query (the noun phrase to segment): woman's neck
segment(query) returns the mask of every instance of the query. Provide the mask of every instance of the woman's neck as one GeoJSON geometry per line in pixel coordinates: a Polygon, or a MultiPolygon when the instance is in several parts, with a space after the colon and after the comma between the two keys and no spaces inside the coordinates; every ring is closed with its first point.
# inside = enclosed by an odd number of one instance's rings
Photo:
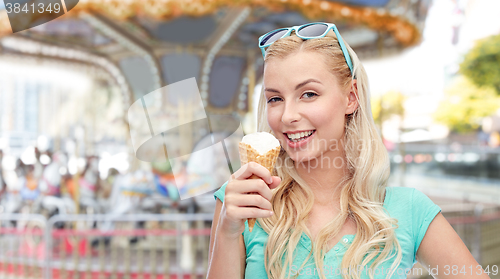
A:
{"type": "Polygon", "coordinates": [[[314,193],[315,197],[315,205],[324,206],[328,206],[332,204],[332,202],[336,205],[339,203],[342,184],[340,183],[345,176],[347,171],[344,167],[338,168],[330,164],[330,167],[325,166],[321,166],[321,163],[314,165],[314,162],[309,162],[307,163],[303,163],[295,164],[296,169],[301,178],[304,179],[307,184],[314,193]]]}

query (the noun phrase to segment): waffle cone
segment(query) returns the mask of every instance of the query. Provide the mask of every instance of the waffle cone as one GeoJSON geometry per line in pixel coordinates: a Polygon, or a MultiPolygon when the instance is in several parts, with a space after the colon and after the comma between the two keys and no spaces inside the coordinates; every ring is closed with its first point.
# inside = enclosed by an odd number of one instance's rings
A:
{"type": "MultiPolygon", "coordinates": [[[[268,151],[265,155],[260,155],[253,147],[248,144],[239,141],[239,153],[240,157],[241,165],[247,164],[249,162],[255,162],[263,166],[268,169],[271,174],[273,171],[276,160],[278,158],[280,151],[280,146],[268,151]]],[[[255,218],[248,218],[249,231],[252,232],[253,228],[255,224],[256,220],[255,218]]],[[[255,175],[251,175],[250,179],[259,179],[261,178],[255,175]]]]}

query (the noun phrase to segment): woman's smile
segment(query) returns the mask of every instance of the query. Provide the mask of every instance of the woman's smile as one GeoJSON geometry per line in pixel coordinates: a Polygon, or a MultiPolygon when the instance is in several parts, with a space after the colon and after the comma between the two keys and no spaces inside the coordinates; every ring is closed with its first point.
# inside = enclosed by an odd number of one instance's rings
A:
{"type": "Polygon", "coordinates": [[[288,132],[284,133],[285,137],[287,141],[287,145],[292,148],[296,148],[303,147],[310,141],[311,141],[313,137],[315,134],[316,130],[307,130],[309,131],[297,132],[288,132]]]}

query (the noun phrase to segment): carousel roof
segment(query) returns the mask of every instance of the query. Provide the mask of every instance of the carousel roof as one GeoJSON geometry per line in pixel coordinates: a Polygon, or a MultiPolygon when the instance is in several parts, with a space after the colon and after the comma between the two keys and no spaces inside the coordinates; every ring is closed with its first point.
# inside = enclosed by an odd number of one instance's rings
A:
{"type": "MultiPolygon", "coordinates": [[[[75,63],[104,69],[122,90],[127,108],[136,99],[162,86],[195,76],[198,82],[202,98],[209,112],[218,113],[245,112],[249,110],[250,96],[261,72],[262,58],[257,45],[258,37],[272,29],[315,21],[334,22],[345,40],[356,50],[361,59],[396,53],[419,42],[431,0],[345,0],[341,1],[311,0],[149,0],[142,1],[121,0],[80,0],[77,5],[73,5],[67,13],[56,20],[13,34],[6,11],[0,12],[0,30],[2,54],[61,60],[65,63],[75,63]]],[[[40,23],[44,19],[36,18],[40,23]]]]}

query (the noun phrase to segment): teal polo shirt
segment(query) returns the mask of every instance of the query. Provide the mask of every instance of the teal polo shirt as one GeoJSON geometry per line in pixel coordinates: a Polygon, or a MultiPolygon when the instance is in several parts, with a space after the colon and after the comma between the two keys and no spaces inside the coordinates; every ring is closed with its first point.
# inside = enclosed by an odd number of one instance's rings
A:
{"type": "MultiPolygon", "coordinates": [[[[420,191],[413,188],[403,187],[386,187],[386,193],[383,207],[388,211],[390,217],[398,219],[398,227],[395,231],[402,250],[402,259],[391,278],[406,278],[410,274],[425,274],[425,270],[411,270],[416,261],[416,253],[430,223],[442,209],[420,191]]],[[[264,267],[264,249],[268,239],[268,235],[256,221],[254,228],[250,233],[247,220],[243,234],[246,251],[246,258],[245,279],[263,279],[268,278],[264,267]]],[[[299,279],[319,279],[319,271],[314,263],[314,259],[312,255],[304,266],[300,268],[310,251],[312,245],[308,236],[303,232],[300,240],[294,252],[294,258],[290,278],[297,274],[299,279]]],[[[342,279],[340,266],[343,256],[354,239],[356,235],[344,235],[332,249],[325,254],[323,271],[327,278],[342,279]]],[[[375,279],[385,279],[394,260],[394,258],[383,263],[373,270],[375,279]]],[[[214,193],[215,199],[219,198],[223,203],[227,181],[221,188],[214,193]]],[[[374,260],[372,260],[364,270],[360,270],[361,278],[369,278],[367,269],[374,260]]]]}

